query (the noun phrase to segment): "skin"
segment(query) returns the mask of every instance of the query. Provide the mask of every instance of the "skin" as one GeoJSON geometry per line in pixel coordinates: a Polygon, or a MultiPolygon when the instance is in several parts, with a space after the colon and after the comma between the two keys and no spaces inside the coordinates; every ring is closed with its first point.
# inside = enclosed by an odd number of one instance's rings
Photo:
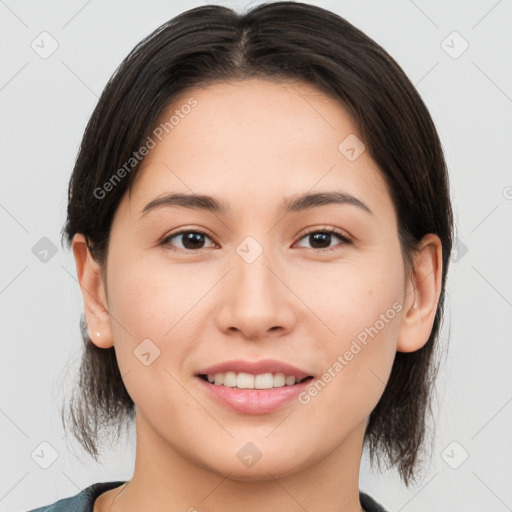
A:
{"type": "Polygon", "coordinates": [[[90,254],[80,233],[73,238],[73,249],[92,341],[101,349],[114,346],[124,383],[136,405],[137,448],[134,475],[128,485],[104,493],[96,500],[94,512],[175,510],[213,512],[277,510],[296,511],[361,511],[358,481],[366,421],[385,389],[396,351],[410,352],[420,349],[430,336],[441,289],[441,241],[433,234],[425,235],[415,256],[413,272],[408,276],[401,256],[395,208],[381,173],[366,150],[352,162],[337,149],[342,140],[358,131],[343,106],[306,83],[282,83],[253,79],[230,84],[219,83],[186,91],[162,116],[163,121],[192,95],[199,104],[146,156],[130,194],[125,194],[114,216],[105,276],[90,254]],[[194,375],[201,367],[232,359],[279,359],[320,378],[365,327],[371,326],[396,302],[401,309],[308,404],[293,401],[273,413],[254,415],[238,413],[212,401],[194,375]],[[164,192],[207,194],[229,203],[229,215],[177,207],[159,208],[140,218],[143,206],[164,192]],[[282,200],[305,192],[344,191],[365,202],[373,214],[353,205],[327,205],[284,215],[280,209],[282,200]],[[207,232],[201,248],[184,251],[184,237],[162,240],[183,228],[207,232]],[[256,239],[264,252],[250,265],[236,253],[237,246],[249,235],[256,239]],[[132,353],[147,337],[160,349],[160,356],[146,367],[132,353]],[[334,235],[322,246],[304,234],[308,228],[318,232],[337,228],[353,242],[344,243],[334,235]],[[241,463],[236,453],[250,440],[263,455],[251,468],[241,463]]]}

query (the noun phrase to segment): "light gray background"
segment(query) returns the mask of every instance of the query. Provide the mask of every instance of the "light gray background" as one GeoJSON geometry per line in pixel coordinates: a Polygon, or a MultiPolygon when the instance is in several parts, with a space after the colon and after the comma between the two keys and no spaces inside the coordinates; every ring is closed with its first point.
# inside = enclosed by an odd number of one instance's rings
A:
{"type": "MultiPolygon", "coordinates": [[[[0,511],[23,511],[71,495],[94,482],[129,479],[134,468],[134,431],[97,464],[83,453],[78,445],[65,439],[57,409],[62,397],[68,394],[81,351],[78,323],[82,305],[72,254],[60,248],[60,229],[65,219],[67,185],[85,125],[109,76],[137,42],[173,16],[203,2],[73,0],[69,2],[0,0],[1,74],[0,78],[2,183],[0,190],[0,217],[2,242],[0,255],[1,359],[1,436],[0,511]],[[59,43],[56,51],[44,60],[30,45],[45,30],[59,43]],[[32,249],[45,236],[59,249],[46,263],[37,258],[32,249]],[[40,443],[49,442],[59,456],[47,470],[39,466],[52,452],[40,443]]],[[[455,1],[397,0],[390,2],[349,0],[313,2],[345,17],[383,46],[399,63],[419,90],[436,123],[447,155],[458,240],[458,252],[453,252],[442,340],[446,354],[438,384],[437,416],[432,456],[421,482],[407,490],[395,472],[372,473],[365,457],[361,472],[361,486],[391,511],[504,511],[512,509],[512,374],[511,370],[512,286],[512,176],[510,150],[512,143],[512,4],[510,0],[455,1]],[[443,42],[455,30],[469,43],[469,48],[457,58],[450,56],[461,50],[463,41],[454,36],[443,42]],[[455,470],[467,451],[469,457],[455,470]]],[[[241,8],[257,3],[226,1],[220,4],[241,8]]]]}

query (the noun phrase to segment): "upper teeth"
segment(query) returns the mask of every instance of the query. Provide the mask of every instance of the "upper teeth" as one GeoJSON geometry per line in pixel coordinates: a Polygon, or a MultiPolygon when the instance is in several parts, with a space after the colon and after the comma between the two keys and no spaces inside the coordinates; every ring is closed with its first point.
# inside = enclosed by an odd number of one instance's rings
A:
{"type": "Polygon", "coordinates": [[[237,373],[235,372],[229,371],[225,373],[208,374],[207,377],[209,382],[217,385],[223,385],[229,387],[236,387],[242,389],[267,389],[281,387],[288,385],[293,385],[297,382],[295,376],[287,376],[283,373],[268,373],[255,375],[242,372],[237,373]]]}

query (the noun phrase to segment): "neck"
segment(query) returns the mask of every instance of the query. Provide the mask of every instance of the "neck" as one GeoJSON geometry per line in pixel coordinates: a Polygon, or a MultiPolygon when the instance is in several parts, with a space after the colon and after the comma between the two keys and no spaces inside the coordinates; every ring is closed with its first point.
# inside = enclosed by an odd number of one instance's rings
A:
{"type": "Polygon", "coordinates": [[[110,512],[133,512],[143,510],[150,512],[165,510],[181,510],[189,512],[237,512],[243,508],[244,512],[260,512],[264,510],[283,510],[289,512],[332,512],[336,511],[351,512],[363,512],[359,500],[359,473],[366,420],[358,426],[335,449],[318,460],[294,472],[281,468],[277,471],[266,470],[254,479],[237,480],[230,477],[230,473],[221,474],[197,462],[184,457],[176,447],[172,447],[153,430],[138,411],[136,418],[137,443],[135,467],[133,477],[111,503],[110,512]]]}

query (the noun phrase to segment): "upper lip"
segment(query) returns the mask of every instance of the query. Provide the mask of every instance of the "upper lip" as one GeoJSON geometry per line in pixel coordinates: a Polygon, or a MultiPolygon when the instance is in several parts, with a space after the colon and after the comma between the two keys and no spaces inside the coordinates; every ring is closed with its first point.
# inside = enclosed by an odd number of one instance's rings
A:
{"type": "Polygon", "coordinates": [[[272,359],[264,359],[259,361],[239,360],[234,360],[222,362],[202,369],[198,371],[198,375],[203,375],[221,373],[225,373],[229,371],[238,373],[242,372],[255,375],[269,373],[282,373],[288,376],[294,376],[297,380],[312,376],[312,374],[286,363],[272,359]]]}

